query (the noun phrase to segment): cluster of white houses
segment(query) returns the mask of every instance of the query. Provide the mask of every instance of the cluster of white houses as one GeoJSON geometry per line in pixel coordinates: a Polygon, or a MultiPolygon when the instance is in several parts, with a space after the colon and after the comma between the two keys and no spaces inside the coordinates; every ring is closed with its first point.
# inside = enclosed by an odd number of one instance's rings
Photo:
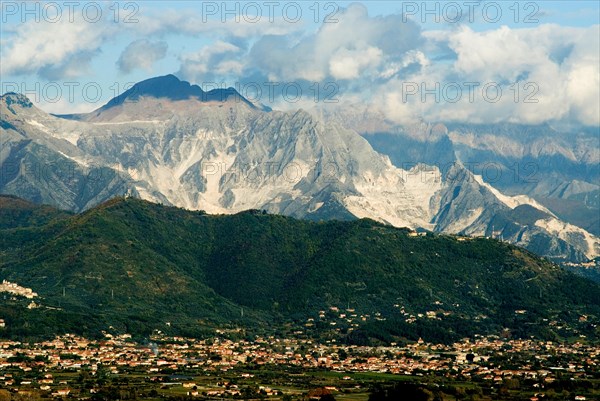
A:
{"type": "MultiPolygon", "coordinates": [[[[269,338],[257,338],[253,341],[236,341],[220,338],[205,341],[176,337],[171,338],[160,336],[154,338],[155,343],[142,344],[134,343],[129,335],[112,336],[108,334],[103,341],[93,341],[73,335],[60,336],[51,341],[33,344],[5,341],[0,342],[0,387],[21,391],[34,389],[46,391],[57,397],[67,395],[72,389],[72,383],[54,380],[52,373],[63,371],[80,371],[84,369],[94,375],[102,368],[112,375],[124,374],[130,368],[145,371],[149,377],[159,375],[166,369],[176,372],[197,369],[208,372],[225,372],[235,368],[242,368],[247,363],[298,366],[310,369],[319,367],[341,372],[385,372],[394,374],[417,375],[432,373],[477,378],[494,383],[514,378],[536,380],[540,389],[554,381],[560,372],[569,372],[573,377],[588,378],[600,372],[600,349],[596,346],[579,343],[565,345],[557,343],[528,340],[509,340],[492,337],[480,337],[475,340],[465,340],[451,345],[429,344],[422,341],[406,346],[374,347],[350,347],[333,344],[323,345],[309,340],[269,338]],[[490,356],[509,356],[518,354],[528,355],[530,362],[508,369],[488,363],[490,356]],[[37,378],[17,381],[10,372],[16,369],[23,372],[40,371],[37,378]],[[561,356],[559,365],[554,367],[557,355],[561,356]]],[[[216,388],[203,390],[233,396],[240,390],[236,388],[216,388]]],[[[193,380],[178,384],[188,387],[190,395],[200,394],[193,380]]],[[[269,394],[275,390],[264,388],[265,393],[269,394]]]]}

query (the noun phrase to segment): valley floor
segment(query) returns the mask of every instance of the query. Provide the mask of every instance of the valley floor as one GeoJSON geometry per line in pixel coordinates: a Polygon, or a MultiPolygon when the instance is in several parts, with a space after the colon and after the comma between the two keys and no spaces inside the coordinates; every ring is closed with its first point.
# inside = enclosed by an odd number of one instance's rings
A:
{"type": "Polygon", "coordinates": [[[321,344],[302,339],[259,338],[237,340],[218,337],[202,340],[165,336],[158,333],[142,343],[133,341],[129,335],[107,336],[102,341],[94,341],[69,334],[41,343],[0,342],[0,400],[53,398],[58,399],[71,398],[96,400],[127,399],[221,399],[225,398],[295,400],[301,399],[370,400],[398,400],[398,394],[404,394],[412,400],[597,400],[600,395],[600,349],[597,344],[590,344],[579,340],[566,344],[528,340],[515,340],[492,337],[480,337],[473,341],[464,340],[449,346],[422,342],[402,346],[376,347],[345,346],[333,343],[321,344]]]}

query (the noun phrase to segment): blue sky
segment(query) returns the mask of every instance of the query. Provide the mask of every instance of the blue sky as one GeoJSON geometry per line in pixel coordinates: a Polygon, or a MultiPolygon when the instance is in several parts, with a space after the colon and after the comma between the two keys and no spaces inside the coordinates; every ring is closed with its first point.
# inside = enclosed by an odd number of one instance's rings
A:
{"type": "Polygon", "coordinates": [[[4,1],[0,10],[2,22],[0,37],[0,75],[2,92],[13,90],[23,92],[46,111],[58,113],[92,111],[134,83],[150,77],[171,73],[210,89],[213,85],[236,86],[263,103],[282,108],[307,107],[306,100],[324,104],[325,93],[333,93],[340,104],[369,102],[383,110],[388,118],[400,121],[422,116],[428,119],[480,122],[506,121],[536,123],[566,120],[593,126],[598,125],[598,75],[600,6],[598,1],[504,1],[408,2],[374,1],[362,2],[240,2],[152,1],[75,2],[70,11],[68,2],[31,3],[4,1]],[[304,91],[300,101],[289,102],[280,91],[285,86],[304,91]],[[279,84],[273,100],[265,96],[266,82],[279,84]],[[490,93],[480,93],[483,87],[503,92],[498,102],[490,93]],[[253,89],[257,82],[263,92],[259,97],[253,89]],[[471,93],[475,81],[478,94],[471,93]]]}

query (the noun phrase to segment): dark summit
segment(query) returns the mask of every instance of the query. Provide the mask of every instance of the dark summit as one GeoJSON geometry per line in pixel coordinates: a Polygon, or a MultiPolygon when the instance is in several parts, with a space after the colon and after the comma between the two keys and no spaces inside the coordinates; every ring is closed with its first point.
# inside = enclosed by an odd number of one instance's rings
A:
{"type": "Polygon", "coordinates": [[[172,74],[148,79],[135,84],[133,87],[108,102],[103,108],[107,108],[119,105],[129,101],[135,101],[142,97],[164,98],[175,101],[180,100],[197,99],[203,102],[224,102],[231,99],[242,101],[254,107],[253,105],[244,98],[232,87],[225,89],[215,89],[208,91],[204,91],[197,85],[191,85],[189,82],[180,80],[172,74]]]}

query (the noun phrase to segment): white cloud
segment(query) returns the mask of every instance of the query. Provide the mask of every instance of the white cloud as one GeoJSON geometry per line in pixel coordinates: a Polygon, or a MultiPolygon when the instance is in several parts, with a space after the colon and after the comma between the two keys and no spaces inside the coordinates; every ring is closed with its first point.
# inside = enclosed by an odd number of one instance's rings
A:
{"type": "Polygon", "coordinates": [[[332,56],[332,58],[329,62],[329,68],[331,76],[335,79],[356,79],[363,73],[366,68],[379,66],[383,55],[381,49],[374,47],[367,47],[366,49],[358,50],[350,50],[346,48],[338,49],[332,56]]]}
{"type": "Polygon", "coordinates": [[[192,35],[203,34],[218,38],[231,37],[241,38],[258,37],[265,35],[283,35],[302,30],[304,26],[302,22],[292,23],[286,21],[279,15],[272,18],[267,14],[259,16],[261,18],[248,17],[236,19],[231,15],[223,19],[221,15],[213,16],[204,16],[197,9],[179,10],[161,10],[153,13],[151,9],[147,9],[138,16],[139,22],[133,26],[135,30],[145,35],[154,35],[177,34],[192,35]]]}
{"type": "MultiPolygon", "coordinates": [[[[572,119],[586,125],[599,125],[599,65],[598,26],[587,28],[573,28],[547,24],[529,28],[514,29],[504,26],[479,32],[460,24],[448,30],[423,32],[414,22],[403,22],[400,15],[370,17],[365,6],[353,4],[337,13],[338,23],[322,25],[315,33],[298,36],[296,32],[258,37],[248,49],[219,40],[195,53],[183,56],[179,75],[191,80],[222,79],[269,81],[282,83],[297,82],[308,90],[310,83],[336,81],[341,91],[337,97],[343,100],[360,98],[364,102],[374,102],[392,119],[402,122],[411,122],[420,117],[430,120],[492,123],[501,121],[532,124],[572,119]],[[416,95],[406,96],[406,83],[415,83],[420,87],[416,95]],[[461,94],[457,101],[452,92],[444,90],[459,85],[461,94]],[[421,97],[422,91],[439,88],[438,99],[432,94],[421,97]],[[496,83],[502,91],[500,98],[494,100],[496,83]],[[483,89],[486,85],[490,88],[484,94],[483,89]]],[[[299,103],[284,105],[298,108],[299,103]]],[[[283,104],[276,99],[275,106],[283,104]]]]}
{"type": "Polygon", "coordinates": [[[167,43],[162,41],[152,42],[147,39],[140,39],[129,44],[122,52],[117,62],[120,71],[124,73],[128,73],[137,68],[141,68],[147,71],[151,71],[153,64],[157,61],[164,58],[168,47],[167,43]]]}
{"type": "Polygon", "coordinates": [[[568,77],[566,92],[571,104],[572,117],[583,124],[596,126],[600,125],[600,104],[598,90],[600,86],[600,71],[597,63],[594,65],[590,64],[584,65],[576,65],[571,71],[568,77]]]}
{"type": "Polygon", "coordinates": [[[57,22],[53,23],[43,20],[37,23],[33,19],[17,26],[11,36],[11,40],[3,45],[2,57],[3,73],[16,75],[39,74],[50,79],[55,79],[59,77],[73,77],[85,73],[92,54],[99,51],[105,39],[111,35],[114,28],[100,21],[96,23],[90,23],[76,17],[72,23],[66,17],[57,22]]]}
{"type": "MultiPolygon", "coordinates": [[[[354,3],[344,10],[340,10],[336,15],[338,23],[324,23],[315,34],[299,38],[293,35],[283,36],[264,36],[255,43],[250,52],[249,67],[258,70],[274,81],[287,81],[296,80],[319,81],[330,79],[354,79],[366,68],[372,68],[374,73],[385,62],[395,59],[409,50],[416,48],[421,43],[420,28],[412,21],[404,22],[400,15],[370,17],[364,5],[354,3]]],[[[376,74],[366,74],[365,79],[374,78],[376,74]]]]}
{"type": "Polygon", "coordinates": [[[584,35],[585,39],[580,41],[574,48],[570,56],[565,60],[566,78],[566,90],[565,97],[569,100],[571,117],[575,120],[587,125],[600,126],[600,26],[597,25],[585,31],[584,35]]]}
{"type": "Polygon", "coordinates": [[[196,52],[182,55],[181,60],[182,61],[180,69],[177,75],[186,80],[199,83],[203,83],[217,79],[221,79],[231,75],[238,76],[241,74],[244,67],[243,63],[237,60],[243,51],[240,47],[225,41],[219,40],[212,44],[205,46],[196,52]]]}
{"type": "MultiPolygon", "coordinates": [[[[417,115],[431,121],[453,121],[481,123],[510,122],[530,124],[570,120],[587,125],[600,125],[600,64],[599,27],[581,28],[571,28],[554,25],[541,25],[535,28],[515,29],[504,27],[478,33],[467,27],[460,27],[454,31],[432,32],[427,34],[429,49],[434,43],[440,49],[450,50],[454,56],[437,62],[421,57],[418,62],[421,67],[417,72],[401,77],[392,77],[381,86],[381,94],[373,100],[389,113],[389,117],[399,122],[413,120],[417,115]],[[463,93],[456,102],[453,94],[443,90],[459,84],[463,93]],[[407,84],[415,83],[420,87],[415,95],[406,95],[407,84]],[[494,87],[497,82],[503,94],[496,100],[494,87]],[[434,93],[422,96],[425,90],[435,90],[441,98],[436,101],[434,93]],[[469,83],[477,83],[473,96],[469,96],[469,83]],[[487,98],[481,89],[486,85],[490,87],[487,98]]],[[[398,70],[398,64],[394,68],[389,67],[392,72],[398,70]]],[[[388,70],[386,77],[393,76],[388,70]]]]}
{"type": "Polygon", "coordinates": [[[364,5],[352,4],[336,13],[337,23],[323,24],[313,31],[303,23],[290,23],[280,18],[270,21],[263,16],[256,22],[214,19],[204,20],[198,10],[171,10],[147,8],[137,15],[138,24],[115,24],[107,20],[89,23],[77,16],[73,22],[63,19],[56,23],[30,21],[4,29],[1,44],[3,76],[36,75],[51,80],[79,77],[88,72],[91,60],[106,49],[109,42],[120,35],[130,35],[132,41],[121,53],[116,64],[123,73],[139,68],[151,71],[156,61],[166,57],[167,49],[179,48],[182,40],[199,37],[213,42],[195,51],[179,54],[179,77],[197,83],[223,81],[298,83],[308,89],[313,82],[325,83],[333,81],[340,87],[336,98],[373,102],[384,110],[389,118],[399,121],[411,121],[420,116],[435,121],[493,122],[504,121],[531,123],[570,121],[600,126],[600,27],[577,28],[546,24],[525,28],[496,27],[478,32],[465,25],[453,25],[442,31],[423,31],[414,21],[405,22],[401,15],[370,16],[364,5]],[[424,103],[419,94],[405,97],[406,84],[411,82],[430,88],[457,83],[463,88],[462,97],[457,102],[437,101],[430,94],[424,103]],[[502,97],[493,103],[482,97],[481,85],[498,82],[502,89],[502,97]],[[473,101],[469,98],[465,82],[478,82],[473,101]],[[526,103],[527,95],[534,99],[538,103],[526,103]]]}

